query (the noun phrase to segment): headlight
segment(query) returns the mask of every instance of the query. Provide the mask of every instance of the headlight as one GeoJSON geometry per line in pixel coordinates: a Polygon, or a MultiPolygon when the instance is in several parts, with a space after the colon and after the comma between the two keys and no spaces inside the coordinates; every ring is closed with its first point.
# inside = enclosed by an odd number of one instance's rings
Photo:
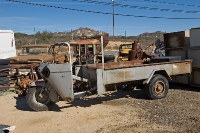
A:
{"type": "Polygon", "coordinates": [[[47,79],[50,75],[50,71],[46,65],[41,72],[47,79]]]}

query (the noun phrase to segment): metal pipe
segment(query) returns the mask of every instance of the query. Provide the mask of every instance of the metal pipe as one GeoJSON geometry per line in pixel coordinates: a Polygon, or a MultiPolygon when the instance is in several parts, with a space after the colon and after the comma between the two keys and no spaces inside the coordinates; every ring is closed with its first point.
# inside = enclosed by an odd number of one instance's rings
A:
{"type": "MultiPolygon", "coordinates": [[[[71,59],[71,53],[70,49],[71,51],[70,45],[67,41],[66,43],[68,46],[69,51],[68,49],[69,55],[69,63],[72,64],[71,59]]],[[[72,68],[71,67],[71,69],[72,69],[72,68]]]]}
{"type": "Polygon", "coordinates": [[[36,42],[35,33],[35,26],[34,29],[34,40],[36,46],[36,42]]]}
{"type": "Polygon", "coordinates": [[[79,60],[79,65],[81,65],[81,45],[79,43],[79,58],[78,56],[79,60]]]}
{"type": "MultiPolygon", "coordinates": [[[[105,91],[104,77],[105,73],[104,75],[104,67],[105,69],[104,62],[104,53],[103,40],[103,35],[101,33],[101,42],[102,56],[102,79],[103,83],[101,84],[104,86],[102,86],[104,89],[103,90],[105,91]]],[[[97,83],[98,83],[98,82],[97,81],[97,83]]],[[[99,92],[98,91],[98,93],[99,93],[99,92]]]]}
{"type": "Polygon", "coordinates": [[[94,60],[94,63],[96,63],[96,44],[94,44],[93,47],[94,60]]]}
{"type": "Polygon", "coordinates": [[[103,36],[101,34],[101,45],[102,57],[102,68],[104,71],[104,54],[103,41],[103,36]]]}

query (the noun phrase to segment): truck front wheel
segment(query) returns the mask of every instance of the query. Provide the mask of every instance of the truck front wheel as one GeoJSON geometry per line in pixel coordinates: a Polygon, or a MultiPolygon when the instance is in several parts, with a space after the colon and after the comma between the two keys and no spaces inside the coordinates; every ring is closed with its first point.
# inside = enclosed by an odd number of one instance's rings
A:
{"type": "Polygon", "coordinates": [[[33,88],[29,88],[28,91],[27,96],[26,94],[26,99],[28,104],[33,110],[38,111],[47,111],[48,109],[48,105],[50,105],[52,103],[49,96],[49,92],[45,90],[41,92],[42,88],[43,87],[31,87],[33,88]]]}
{"type": "Polygon", "coordinates": [[[168,81],[164,76],[157,74],[153,76],[151,80],[147,86],[146,91],[147,89],[147,95],[152,99],[160,99],[166,97],[167,93],[168,93],[169,85],[168,81]]]}

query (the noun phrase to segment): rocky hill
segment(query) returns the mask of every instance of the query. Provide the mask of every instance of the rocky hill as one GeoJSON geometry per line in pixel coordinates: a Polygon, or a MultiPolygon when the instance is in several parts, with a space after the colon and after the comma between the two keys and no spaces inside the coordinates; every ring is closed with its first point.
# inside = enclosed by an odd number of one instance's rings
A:
{"type": "Polygon", "coordinates": [[[150,33],[146,32],[139,35],[138,36],[138,37],[147,38],[145,37],[150,38],[163,38],[163,34],[166,32],[159,31],[155,31],[157,32],[150,33]]]}
{"type": "MultiPolygon", "coordinates": [[[[73,36],[71,35],[76,36],[83,36],[81,35],[92,36],[99,35],[100,33],[100,32],[90,28],[86,27],[85,28],[83,27],[80,28],[75,30],[73,30],[69,32],[58,32],[54,33],[54,36],[73,36]]],[[[152,33],[146,32],[141,34],[137,36],[125,36],[127,37],[121,36],[115,36],[116,39],[123,39],[125,38],[130,39],[128,38],[132,39],[135,38],[133,39],[139,38],[137,39],[142,38],[142,39],[149,38],[153,38],[151,39],[156,38],[154,39],[158,38],[162,38],[162,36],[164,32],[160,31],[157,31],[152,33]]]]}
{"type": "Polygon", "coordinates": [[[71,35],[76,36],[83,36],[81,35],[92,36],[99,35],[100,33],[100,32],[90,28],[84,27],[86,28],[81,27],[81,28],[74,30],[73,30],[70,32],[58,32],[54,33],[54,36],[73,36],[71,35]]]}
{"type": "MultiPolygon", "coordinates": [[[[34,35],[29,35],[22,33],[15,33],[15,37],[17,49],[24,45],[29,44],[34,44],[36,38],[36,44],[49,43],[54,43],[62,41],[68,41],[73,39],[75,40],[79,38],[80,36],[85,35],[89,37],[99,35],[100,33],[100,32],[90,28],[86,27],[85,28],[81,27],[81,28],[67,32],[48,32],[50,31],[37,32],[34,39],[34,35]]],[[[142,45],[149,45],[155,42],[156,38],[157,39],[163,38],[163,33],[165,32],[157,31],[156,32],[150,33],[146,32],[141,34],[137,36],[115,36],[115,41],[130,41],[139,40],[142,45]]],[[[110,39],[108,40],[112,40],[112,35],[110,35],[110,39]]]]}

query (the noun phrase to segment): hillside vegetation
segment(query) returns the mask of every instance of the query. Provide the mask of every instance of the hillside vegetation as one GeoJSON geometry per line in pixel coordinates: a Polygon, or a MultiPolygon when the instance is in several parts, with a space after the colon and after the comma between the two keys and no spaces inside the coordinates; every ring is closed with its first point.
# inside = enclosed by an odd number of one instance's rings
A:
{"type": "MultiPolygon", "coordinates": [[[[73,39],[74,40],[78,39],[81,35],[92,36],[99,35],[100,33],[101,32],[88,28],[80,28],[69,32],[55,32],[55,33],[46,30],[42,32],[38,32],[34,35],[29,35],[22,33],[15,33],[15,35],[16,47],[19,48],[24,45],[31,44],[50,44],[63,41],[69,41],[73,39]]],[[[116,45],[109,47],[109,49],[117,49],[119,43],[116,42],[121,42],[139,40],[140,44],[143,45],[150,45],[154,43],[156,39],[162,39],[163,37],[163,32],[159,31],[152,33],[150,33],[146,32],[137,36],[115,36],[114,39],[116,45]]],[[[112,40],[112,36],[111,34],[109,40],[112,40]]]]}

